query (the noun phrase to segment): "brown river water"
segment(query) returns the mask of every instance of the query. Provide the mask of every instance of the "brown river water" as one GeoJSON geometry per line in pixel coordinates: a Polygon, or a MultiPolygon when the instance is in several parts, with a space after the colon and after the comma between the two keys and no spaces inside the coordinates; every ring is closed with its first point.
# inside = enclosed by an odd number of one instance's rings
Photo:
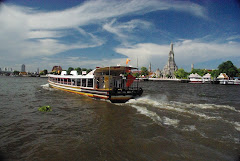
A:
{"type": "Polygon", "coordinates": [[[175,161],[183,160],[196,161],[239,161],[240,153],[240,86],[236,85],[229,86],[206,84],[194,84],[167,82],[142,82],[140,83],[144,91],[142,97],[135,100],[131,100],[124,104],[114,104],[107,101],[97,100],[88,97],[48,88],[47,79],[41,78],[10,77],[0,76],[0,160],[18,161],[39,160],[59,161],[63,160],[80,161],[104,161],[166,161],[170,160],[175,161]],[[39,112],[38,108],[45,105],[49,105],[53,108],[51,112],[39,112]]]}

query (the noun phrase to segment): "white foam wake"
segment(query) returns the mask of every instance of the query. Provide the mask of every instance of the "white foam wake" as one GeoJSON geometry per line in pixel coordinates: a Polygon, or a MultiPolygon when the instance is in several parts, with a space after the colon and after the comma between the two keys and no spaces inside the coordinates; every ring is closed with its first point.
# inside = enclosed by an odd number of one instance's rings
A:
{"type": "Polygon", "coordinates": [[[55,89],[53,87],[52,89],[49,85],[49,83],[48,83],[40,86],[42,87],[42,88],[46,90],[50,90],[51,91],[55,89]]]}
{"type": "Polygon", "coordinates": [[[135,108],[139,113],[144,115],[148,117],[154,121],[156,123],[160,125],[163,125],[172,126],[176,128],[178,125],[180,121],[180,120],[168,118],[169,117],[164,116],[163,119],[156,113],[146,108],[146,107],[134,105],[131,105],[131,107],[135,108]]]}
{"type": "Polygon", "coordinates": [[[145,96],[147,97],[143,97],[136,100],[132,100],[127,103],[131,105],[149,106],[153,106],[153,107],[165,110],[173,111],[174,112],[186,114],[191,115],[197,116],[206,119],[216,119],[216,118],[220,119],[220,117],[216,116],[217,117],[209,116],[205,115],[207,114],[197,112],[192,110],[191,111],[189,107],[186,107],[189,105],[185,103],[177,103],[177,104],[172,102],[168,102],[162,101],[164,102],[157,101],[149,98],[149,96],[145,96]]]}
{"type": "MultiPolygon", "coordinates": [[[[236,130],[240,131],[240,123],[235,121],[229,121],[228,118],[223,118],[219,115],[221,115],[221,110],[228,110],[228,111],[233,113],[233,114],[237,112],[239,113],[240,111],[235,109],[236,108],[226,105],[205,104],[197,104],[189,103],[191,104],[178,102],[170,101],[172,102],[166,101],[164,100],[166,99],[158,99],[158,100],[150,98],[150,96],[146,96],[135,100],[131,100],[126,103],[137,109],[140,113],[144,114],[149,117],[151,117],[154,121],[153,116],[153,114],[155,118],[157,116],[160,118],[155,112],[150,111],[145,107],[152,107],[173,112],[180,113],[184,116],[188,117],[191,116],[196,116],[203,119],[210,120],[217,120],[225,122],[232,125],[236,130]],[[211,113],[204,111],[207,109],[211,109],[213,112],[211,113]],[[214,116],[210,116],[209,114],[213,115],[214,112],[214,116]]],[[[177,126],[179,122],[179,120],[170,119],[166,117],[164,118],[163,116],[163,121],[162,119],[161,123],[167,125],[177,126]]],[[[190,127],[190,131],[195,129],[190,127]]],[[[184,129],[188,131],[188,128],[184,129]]]]}
{"type": "Polygon", "coordinates": [[[134,107],[139,113],[144,115],[150,118],[155,122],[161,125],[162,119],[159,117],[161,116],[159,116],[154,112],[148,110],[147,108],[139,106],[133,105],[131,106],[134,107]]]}

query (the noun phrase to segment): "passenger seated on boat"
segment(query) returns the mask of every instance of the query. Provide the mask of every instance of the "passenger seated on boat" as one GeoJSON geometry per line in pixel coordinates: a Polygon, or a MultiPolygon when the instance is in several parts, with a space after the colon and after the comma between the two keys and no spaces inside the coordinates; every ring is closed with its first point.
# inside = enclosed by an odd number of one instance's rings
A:
{"type": "Polygon", "coordinates": [[[99,78],[97,78],[96,81],[96,86],[97,90],[99,87],[100,81],[99,83],[99,78]]]}
{"type": "Polygon", "coordinates": [[[72,80],[72,85],[75,85],[75,80],[72,80]]]}

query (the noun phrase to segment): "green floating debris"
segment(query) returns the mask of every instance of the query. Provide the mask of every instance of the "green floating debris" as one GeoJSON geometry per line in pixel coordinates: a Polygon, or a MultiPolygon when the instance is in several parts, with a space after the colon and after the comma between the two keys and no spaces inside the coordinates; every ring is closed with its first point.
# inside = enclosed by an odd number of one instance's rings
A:
{"type": "Polygon", "coordinates": [[[41,108],[40,106],[38,110],[42,112],[51,112],[52,110],[51,106],[42,106],[41,108]]]}

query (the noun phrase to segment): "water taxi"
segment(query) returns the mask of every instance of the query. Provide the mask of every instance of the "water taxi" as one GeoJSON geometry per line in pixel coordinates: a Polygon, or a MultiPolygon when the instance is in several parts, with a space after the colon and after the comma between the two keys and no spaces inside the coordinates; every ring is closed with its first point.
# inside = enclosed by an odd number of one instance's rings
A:
{"type": "Polygon", "coordinates": [[[231,79],[228,77],[226,73],[221,73],[217,78],[219,82],[219,84],[226,85],[240,85],[240,79],[237,77],[235,77],[231,79]]]}
{"type": "Polygon", "coordinates": [[[137,97],[142,95],[143,89],[139,85],[138,80],[130,74],[131,70],[134,70],[138,68],[126,66],[111,66],[107,67],[98,67],[87,74],[83,71],[82,75],[78,75],[77,71],[72,71],[68,76],[66,71],[62,71],[60,75],[48,74],[48,80],[50,87],[65,91],[79,94],[84,95],[95,98],[109,100],[113,103],[126,103],[129,99],[133,99],[137,97]]]}
{"type": "Polygon", "coordinates": [[[189,75],[189,81],[190,79],[189,83],[203,83],[203,80],[201,76],[196,73],[194,75],[193,73],[189,75]]]}

